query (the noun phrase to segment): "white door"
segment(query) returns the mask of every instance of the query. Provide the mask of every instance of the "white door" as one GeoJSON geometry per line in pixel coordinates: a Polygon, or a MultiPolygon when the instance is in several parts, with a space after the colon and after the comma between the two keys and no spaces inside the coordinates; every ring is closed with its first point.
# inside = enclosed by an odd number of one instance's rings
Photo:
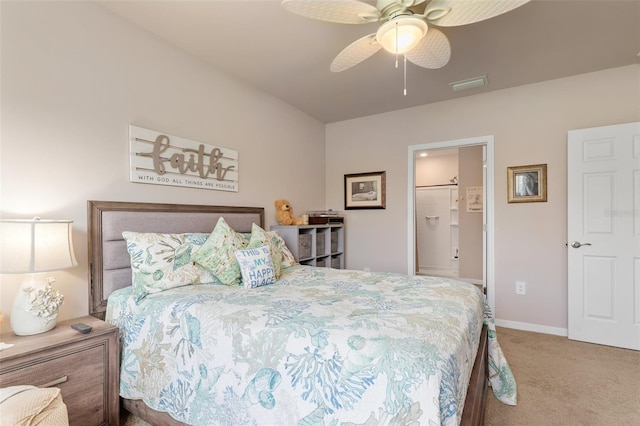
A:
{"type": "Polygon", "coordinates": [[[570,339],[640,350],[640,122],[618,125],[570,131],[568,135],[568,332],[570,339]]]}

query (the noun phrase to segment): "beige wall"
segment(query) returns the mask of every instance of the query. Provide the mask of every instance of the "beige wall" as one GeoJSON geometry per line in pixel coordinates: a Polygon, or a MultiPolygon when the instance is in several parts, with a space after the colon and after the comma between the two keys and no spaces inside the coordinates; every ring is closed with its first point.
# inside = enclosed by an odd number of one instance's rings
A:
{"type": "MultiPolygon", "coordinates": [[[[88,313],[86,200],[106,200],[255,206],[265,206],[267,225],[275,224],[274,199],[289,198],[297,212],[324,208],[324,125],[273,97],[244,86],[111,14],[95,4],[72,2],[1,2],[1,116],[0,177],[1,213],[3,218],[30,218],[37,215],[43,218],[74,220],[74,247],[80,264],[77,268],[50,274],[59,280],[56,285],[65,296],[60,318],[69,318],[88,313]],[[239,193],[129,183],[128,124],[133,124],[206,143],[239,151],[239,193]],[[283,164],[289,158],[297,159],[283,164]]],[[[21,276],[0,275],[0,306],[8,317],[21,276]]],[[[10,324],[6,320],[1,329],[7,331],[10,324]]]]}
{"type": "Polygon", "coordinates": [[[346,211],[346,261],[347,268],[407,272],[407,146],[492,135],[495,145],[495,232],[496,318],[560,329],[567,328],[566,215],[566,139],[568,130],[635,121],[640,120],[640,65],[635,65],[529,85],[331,124],[326,128],[326,205],[335,209],[343,209],[343,174],[382,170],[387,172],[387,210],[346,211]],[[506,198],[506,167],[537,163],[548,163],[548,203],[508,204],[506,198]],[[524,297],[515,294],[515,280],[527,281],[527,293],[524,297]]]}
{"type": "Polygon", "coordinates": [[[450,179],[458,175],[458,162],[457,149],[447,150],[441,153],[433,152],[428,157],[419,157],[415,159],[416,186],[451,185],[450,179]]]}

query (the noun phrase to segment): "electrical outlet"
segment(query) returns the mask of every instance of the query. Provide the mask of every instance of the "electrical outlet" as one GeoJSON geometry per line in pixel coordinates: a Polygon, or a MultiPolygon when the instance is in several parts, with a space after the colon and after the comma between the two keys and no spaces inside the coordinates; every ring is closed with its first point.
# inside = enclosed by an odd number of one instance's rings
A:
{"type": "Polygon", "coordinates": [[[527,294],[526,293],[526,282],[520,281],[516,281],[516,294],[523,295],[527,294]]]}

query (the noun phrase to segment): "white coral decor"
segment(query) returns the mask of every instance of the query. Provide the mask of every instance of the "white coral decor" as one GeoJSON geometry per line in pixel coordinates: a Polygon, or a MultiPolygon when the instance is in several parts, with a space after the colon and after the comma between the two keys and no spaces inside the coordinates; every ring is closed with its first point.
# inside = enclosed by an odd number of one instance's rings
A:
{"type": "Polygon", "coordinates": [[[63,304],[64,296],[54,289],[53,289],[51,284],[55,282],[54,278],[50,277],[48,280],[48,284],[42,289],[36,291],[32,288],[28,288],[23,291],[29,292],[29,302],[31,306],[27,310],[31,312],[33,315],[44,319],[47,323],[57,318],[59,307],[63,304]]]}

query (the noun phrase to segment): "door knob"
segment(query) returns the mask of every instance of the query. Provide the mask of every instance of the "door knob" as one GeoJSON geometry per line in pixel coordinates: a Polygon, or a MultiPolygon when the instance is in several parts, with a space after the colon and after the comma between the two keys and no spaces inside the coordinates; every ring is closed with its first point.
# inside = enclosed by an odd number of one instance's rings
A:
{"type": "Polygon", "coordinates": [[[580,248],[582,246],[591,246],[591,243],[581,243],[577,241],[575,241],[571,243],[571,247],[576,248],[580,248]]]}

